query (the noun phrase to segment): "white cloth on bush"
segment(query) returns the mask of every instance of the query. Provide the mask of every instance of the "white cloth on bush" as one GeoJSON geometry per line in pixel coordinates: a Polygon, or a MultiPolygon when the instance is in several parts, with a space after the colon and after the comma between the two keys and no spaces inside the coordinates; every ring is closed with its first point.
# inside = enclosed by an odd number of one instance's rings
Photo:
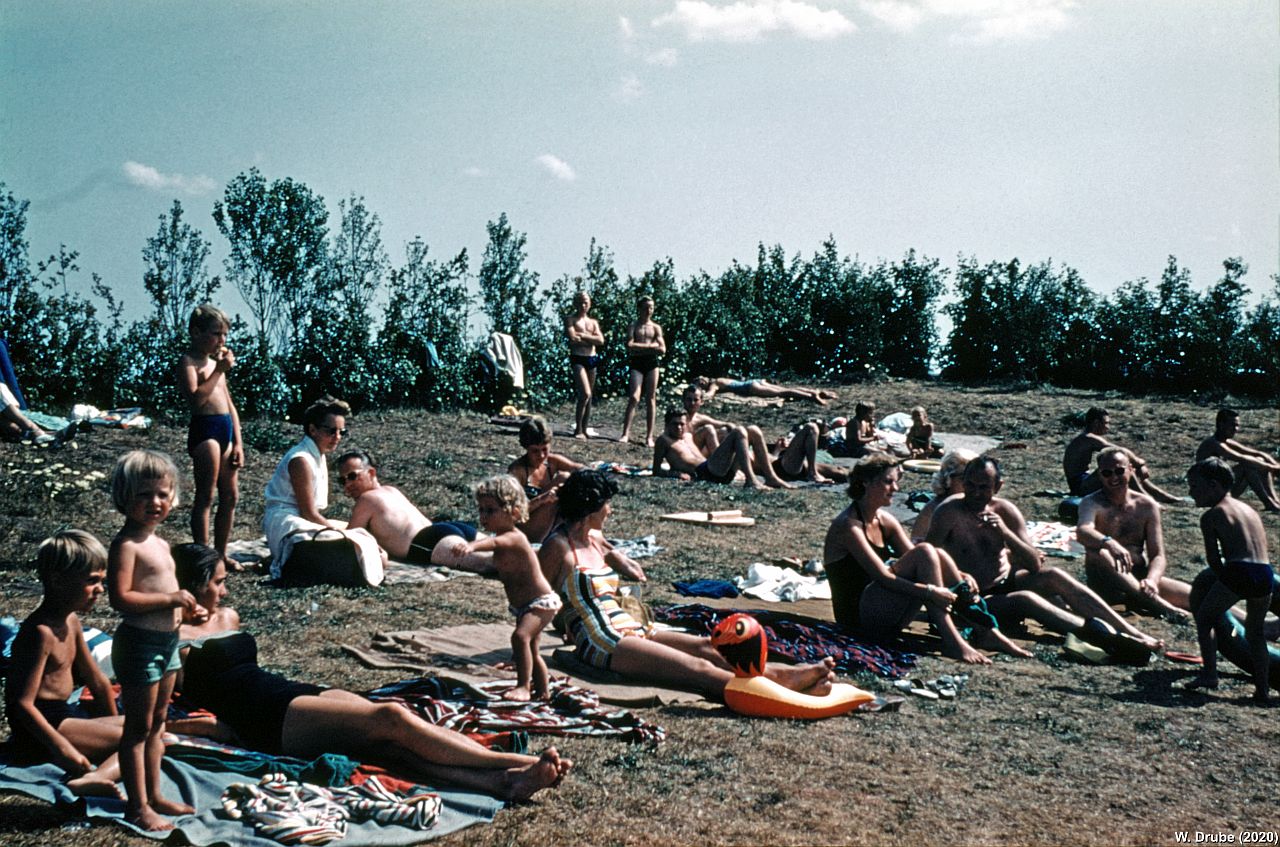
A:
{"type": "Polygon", "coordinates": [[[485,354],[494,365],[496,373],[504,373],[509,376],[515,389],[523,389],[525,386],[523,358],[513,337],[507,334],[499,332],[493,332],[489,338],[485,354]]]}

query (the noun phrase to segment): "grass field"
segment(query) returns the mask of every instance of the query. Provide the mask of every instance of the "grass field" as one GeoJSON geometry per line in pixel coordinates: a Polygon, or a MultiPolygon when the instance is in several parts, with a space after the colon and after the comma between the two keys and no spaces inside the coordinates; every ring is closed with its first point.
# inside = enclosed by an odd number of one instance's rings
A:
{"type": "MultiPolygon", "coordinates": [[[[668,729],[668,741],[653,749],[595,740],[559,740],[556,746],[577,765],[566,785],[499,814],[495,823],[450,836],[442,844],[1173,844],[1179,831],[1211,833],[1278,830],[1273,809],[1280,711],[1242,705],[1252,686],[1228,665],[1222,690],[1211,696],[1179,693],[1173,686],[1192,672],[1162,659],[1143,669],[1083,666],[1065,660],[1057,636],[1026,642],[1036,657],[979,668],[955,702],[911,700],[897,713],[838,718],[813,724],[745,719],[721,709],[664,708],[645,715],[668,729]]],[[[985,433],[1027,446],[996,451],[1005,469],[1005,491],[1029,519],[1055,519],[1058,499],[1033,493],[1061,487],[1062,446],[1078,429],[1071,417],[1098,403],[1111,410],[1114,437],[1149,459],[1157,483],[1180,494],[1196,443],[1212,430],[1213,407],[1192,402],[1051,390],[993,390],[904,382],[841,388],[834,412],[848,413],[856,399],[873,398],[882,414],[924,403],[940,431],[985,433]]],[[[751,562],[781,556],[818,557],[827,521],[848,502],[841,488],[762,493],[656,479],[623,479],[610,534],[628,536],[656,532],[667,552],[647,562],[650,603],[674,599],[671,580],[741,575],[751,562]],[[759,520],[751,529],[714,528],[657,522],[661,511],[741,508],[759,520]]],[[[508,620],[499,585],[475,579],[381,589],[270,589],[257,574],[232,575],[229,601],[260,640],[263,665],[289,675],[355,689],[390,681],[397,673],[365,669],[339,650],[342,642],[364,644],[375,631],[508,620]]],[[[80,438],[79,449],[52,453],[0,445],[0,612],[22,617],[38,602],[38,583],[30,563],[37,542],[63,526],[82,526],[107,541],[120,526],[101,478],[51,496],[50,479],[73,481],[94,470],[109,471],[118,453],[139,445],[167,450],[184,465],[185,430],[160,425],[149,432],[100,431],[80,438]],[[60,462],[57,475],[36,474],[60,462]]],[[[399,486],[427,512],[471,518],[470,485],[502,469],[519,450],[516,439],[478,417],[395,412],[350,418],[351,440],[380,456],[382,479],[399,486]]],[[[23,797],[0,797],[0,845],[152,844],[113,826],[64,831],[65,813],[23,797]]],[[[256,422],[245,427],[250,448],[235,537],[260,536],[261,492],[279,456],[299,432],[282,424],[256,422]]],[[[1172,506],[1164,516],[1170,575],[1189,580],[1205,566],[1195,506],[1172,506]]],[[[802,403],[766,409],[718,402],[711,414],[761,425],[771,437],[815,411],[802,403]]],[[[642,447],[560,439],[557,448],[581,460],[649,461],[642,447]]],[[[1242,407],[1242,440],[1268,450],[1280,442],[1276,409],[1242,407]]],[[[1139,625],[1181,650],[1196,651],[1194,627],[1145,618],[1139,625]]],[[[187,537],[189,483],[163,534],[175,543],[187,537]]],[[[918,673],[927,678],[960,669],[952,662],[926,655],[918,673]]],[[[622,407],[613,399],[598,408],[595,421],[618,427],[622,407]]],[[[116,620],[104,601],[88,621],[109,630],[116,620]]],[[[1265,516],[1273,555],[1280,549],[1280,519],[1265,516]]],[[[349,504],[337,492],[329,515],[341,517],[349,504]]],[[[912,476],[903,485],[924,488],[927,478],[912,476]]],[[[550,416],[563,423],[572,413],[566,406],[550,416]]],[[[1079,560],[1064,565],[1083,577],[1079,560]]]]}

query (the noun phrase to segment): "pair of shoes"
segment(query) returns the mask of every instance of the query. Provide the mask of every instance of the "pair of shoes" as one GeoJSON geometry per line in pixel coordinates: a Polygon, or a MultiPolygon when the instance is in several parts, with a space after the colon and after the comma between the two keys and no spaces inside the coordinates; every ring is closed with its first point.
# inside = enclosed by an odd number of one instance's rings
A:
{"type": "Polygon", "coordinates": [[[940,696],[939,692],[933,690],[917,680],[907,679],[900,679],[893,682],[894,687],[904,692],[929,700],[938,700],[940,696]]]}

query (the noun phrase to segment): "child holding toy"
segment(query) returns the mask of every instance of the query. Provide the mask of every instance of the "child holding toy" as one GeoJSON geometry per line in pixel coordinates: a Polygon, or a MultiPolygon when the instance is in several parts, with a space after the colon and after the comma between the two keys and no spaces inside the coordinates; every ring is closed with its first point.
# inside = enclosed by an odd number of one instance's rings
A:
{"type": "Polygon", "coordinates": [[[538,652],[539,636],[562,606],[561,601],[543,575],[529,541],[516,525],[528,519],[528,500],[520,484],[512,476],[500,475],[485,480],[476,487],[475,494],[480,523],[483,529],[495,535],[467,543],[467,553],[491,551],[498,576],[503,584],[516,624],[511,640],[518,684],[506,694],[509,700],[547,699],[549,682],[547,667],[538,652]]]}
{"type": "Polygon", "coordinates": [[[191,593],[179,587],[169,544],[154,533],[177,502],[177,468],[167,455],[149,450],[133,450],[120,458],[112,476],[112,502],[127,520],[112,542],[107,565],[111,605],[124,616],[112,643],[112,663],[120,685],[125,718],[120,747],[120,765],[127,795],[126,818],[146,830],[161,831],[174,828],[162,815],[194,814],[192,806],[164,799],[160,792],[160,766],[167,709],[181,662],[178,651],[178,629],[183,608],[200,619],[208,615],[191,593]]]}

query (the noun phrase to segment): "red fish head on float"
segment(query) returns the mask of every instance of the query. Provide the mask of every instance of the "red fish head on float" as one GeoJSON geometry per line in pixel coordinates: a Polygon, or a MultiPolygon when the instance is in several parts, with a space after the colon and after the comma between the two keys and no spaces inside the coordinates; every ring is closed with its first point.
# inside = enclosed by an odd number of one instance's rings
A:
{"type": "Polygon", "coordinates": [[[768,653],[767,638],[763,627],[753,616],[736,612],[715,625],[710,637],[712,644],[731,666],[737,677],[750,677],[763,675],[768,653]]]}

